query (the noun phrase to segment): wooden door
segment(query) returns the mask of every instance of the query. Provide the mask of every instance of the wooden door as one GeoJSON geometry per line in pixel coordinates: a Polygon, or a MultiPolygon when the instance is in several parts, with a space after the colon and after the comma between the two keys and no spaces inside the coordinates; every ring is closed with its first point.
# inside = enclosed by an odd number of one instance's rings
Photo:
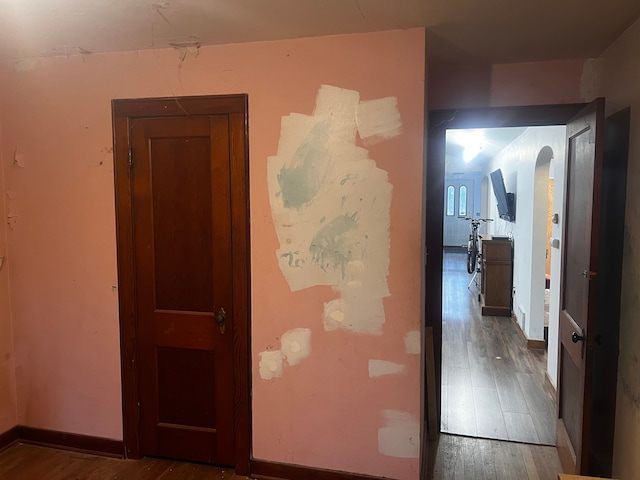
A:
{"type": "Polygon", "coordinates": [[[123,171],[122,154],[116,153],[116,189],[118,212],[119,242],[118,246],[123,354],[123,390],[125,410],[125,445],[131,457],[150,455],[226,465],[248,464],[248,398],[242,398],[243,391],[248,394],[248,342],[243,332],[247,327],[248,279],[247,234],[246,171],[243,167],[245,159],[245,114],[246,98],[239,95],[233,103],[226,97],[203,97],[204,107],[198,103],[198,97],[189,97],[180,101],[159,99],[154,109],[145,104],[140,107],[122,106],[127,122],[119,118],[116,106],[116,148],[126,141],[128,145],[128,171],[123,171]],[[130,349],[134,365],[131,372],[126,366],[130,349]],[[131,403],[136,407],[136,418],[131,420],[131,403]],[[133,349],[129,348],[129,334],[133,336],[133,349]]]}
{"type": "Polygon", "coordinates": [[[558,372],[558,413],[557,444],[564,471],[568,473],[587,474],[591,412],[591,387],[595,330],[598,271],[598,248],[600,217],[600,191],[602,168],[602,140],[604,116],[604,99],[598,99],[573,118],[567,125],[567,163],[565,224],[561,281],[558,372]]]}

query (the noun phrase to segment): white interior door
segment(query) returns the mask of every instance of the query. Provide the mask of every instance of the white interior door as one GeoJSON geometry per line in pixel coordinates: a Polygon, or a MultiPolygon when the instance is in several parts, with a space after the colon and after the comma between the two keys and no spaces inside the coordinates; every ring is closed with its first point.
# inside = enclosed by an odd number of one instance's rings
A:
{"type": "Polygon", "coordinates": [[[473,217],[474,207],[474,183],[472,179],[445,180],[444,219],[444,231],[443,246],[464,246],[466,247],[469,235],[469,221],[465,217],[473,217]]]}

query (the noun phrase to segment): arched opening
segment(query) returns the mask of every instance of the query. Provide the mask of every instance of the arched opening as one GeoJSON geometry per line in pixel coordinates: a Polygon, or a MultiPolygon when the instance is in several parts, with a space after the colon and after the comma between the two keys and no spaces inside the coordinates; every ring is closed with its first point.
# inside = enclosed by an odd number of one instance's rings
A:
{"type": "Polygon", "coordinates": [[[548,307],[545,313],[545,302],[547,306],[549,296],[547,292],[551,273],[550,268],[550,259],[551,251],[548,240],[551,226],[549,198],[553,195],[550,173],[551,161],[554,155],[553,150],[548,146],[544,146],[539,151],[535,162],[534,195],[532,220],[531,269],[531,312],[529,324],[524,327],[528,339],[540,341],[545,338],[545,327],[548,327],[548,307]]]}

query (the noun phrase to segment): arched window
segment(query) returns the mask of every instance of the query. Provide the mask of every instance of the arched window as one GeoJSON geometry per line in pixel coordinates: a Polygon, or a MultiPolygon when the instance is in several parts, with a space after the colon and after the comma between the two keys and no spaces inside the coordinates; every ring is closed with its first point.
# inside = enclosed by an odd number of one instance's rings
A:
{"type": "Polygon", "coordinates": [[[446,215],[449,216],[454,216],[455,212],[455,190],[454,186],[451,185],[447,187],[446,215]]]}
{"type": "Polygon", "coordinates": [[[467,187],[464,185],[460,187],[459,193],[459,197],[458,216],[462,217],[466,217],[467,215],[467,187]]]}

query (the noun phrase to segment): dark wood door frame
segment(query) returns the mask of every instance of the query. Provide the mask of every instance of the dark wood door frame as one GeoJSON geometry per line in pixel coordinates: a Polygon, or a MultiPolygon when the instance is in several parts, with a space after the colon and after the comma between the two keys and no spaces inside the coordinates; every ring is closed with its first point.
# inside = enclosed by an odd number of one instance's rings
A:
{"type": "MultiPolygon", "coordinates": [[[[425,239],[427,258],[425,281],[425,326],[433,329],[436,373],[437,427],[439,433],[441,417],[441,395],[440,391],[442,362],[442,279],[443,257],[443,219],[444,197],[445,153],[446,130],[456,128],[488,128],[565,125],[575,114],[583,108],[584,104],[567,104],[563,105],[552,105],[446,110],[436,110],[428,112],[427,151],[425,170],[426,177],[425,214],[425,222],[426,230],[425,239]]],[[[425,405],[424,418],[428,418],[427,406],[425,405]]]]}
{"type": "Polygon", "coordinates": [[[112,100],[114,142],[114,163],[118,276],[123,418],[123,433],[126,457],[131,458],[141,458],[138,410],[139,404],[136,329],[135,263],[133,243],[133,226],[131,185],[129,124],[132,119],[148,117],[187,117],[203,115],[230,114],[230,123],[234,122],[243,135],[230,135],[231,212],[232,220],[233,302],[234,320],[233,324],[234,376],[234,406],[236,474],[249,475],[250,467],[251,425],[250,420],[250,356],[249,352],[250,326],[250,292],[249,207],[248,162],[248,95],[230,95],[124,100],[112,100]]]}

